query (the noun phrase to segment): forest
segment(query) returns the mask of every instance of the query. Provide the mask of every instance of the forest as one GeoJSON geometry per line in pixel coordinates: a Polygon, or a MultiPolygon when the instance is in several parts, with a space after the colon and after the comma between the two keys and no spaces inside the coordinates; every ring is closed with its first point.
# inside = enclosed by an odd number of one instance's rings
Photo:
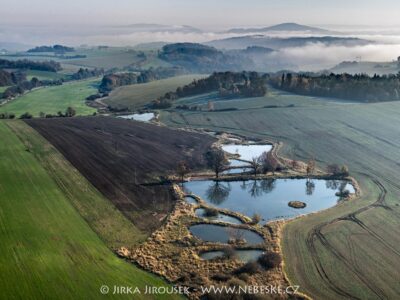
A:
{"type": "Polygon", "coordinates": [[[370,76],[363,74],[349,75],[351,74],[334,74],[315,76],[300,74],[287,73],[280,76],[271,77],[270,81],[274,87],[290,92],[302,95],[336,98],[348,100],[354,100],[364,102],[374,102],[393,101],[400,100],[400,72],[396,75],[378,75],[370,76]]]}

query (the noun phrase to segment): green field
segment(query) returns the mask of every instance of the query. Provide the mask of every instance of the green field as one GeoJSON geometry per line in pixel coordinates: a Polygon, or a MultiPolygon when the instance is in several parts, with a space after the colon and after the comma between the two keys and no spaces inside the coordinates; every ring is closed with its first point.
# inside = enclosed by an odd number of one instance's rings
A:
{"type": "MultiPolygon", "coordinates": [[[[164,285],[163,281],[139,269],[133,265],[115,256],[78,213],[87,210],[86,220],[97,218],[87,208],[93,204],[92,208],[105,209],[100,215],[110,213],[110,204],[100,204],[105,201],[85,180],[80,181],[79,174],[72,168],[68,170],[68,165],[58,153],[35,132],[20,121],[1,121],[0,126],[0,135],[2,139],[0,146],[0,231],[0,264],[1,268],[0,279],[1,299],[69,299],[132,298],[132,296],[111,295],[103,296],[99,290],[102,285],[122,285],[138,287],[143,291],[145,285],[157,286],[164,285]],[[21,137],[29,135],[22,143],[13,130],[21,137]],[[63,186],[64,183],[70,184],[75,180],[75,186],[63,186]],[[87,207],[75,209],[80,203],[87,207]],[[70,199],[82,196],[71,203],[70,199]],[[50,175],[47,171],[54,168],[50,175]],[[84,204],[87,200],[91,203],[84,204]]],[[[137,298],[148,299],[152,297],[136,294],[137,298]]],[[[129,225],[123,225],[128,231],[129,225]]],[[[115,217],[117,212],[111,212],[115,217]]]]}
{"type": "Polygon", "coordinates": [[[204,77],[204,75],[184,75],[156,81],[144,84],[140,84],[125,86],[118,88],[111,92],[110,96],[103,101],[114,108],[128,107],[131,110],[135,110],[165,94],[167,92],[171,91],[175,91],[177,87],[182,86],[188,84],[194,80],[192,79],[198,79],[204,77]]]}
{"type": "Polygon", "coordinates": [[[78,115],[88,115],[96,112],[96,109],[89,107],[85,104],[85,98],[92,94],[97,93],[97,86],[99,82],[99,79],[88,79],[90,80],[77,81],[66,83],[60,86],[40,88],[27,93],[23,96],[19,97],[5,105],[0,107],[0,112],[14,113],[17,117],[26,112],[28,112],[37,117],[41,111],[47,114],[55,114],[59,111],[63,112],[70,106],[76,109],[78,115]]]}
{"type": "MultiPolygon", "coordinates": [[[[400,261],[400,234],[400,184],[398,180],[400,176],[400,141],[399,137],[400,119],[400,102],[364,104],[298,96],[273,90],[267,97],[216,102],[227,107],[235,107],[240,110],[227,112],[161,112],[160,120],[170,126],[206,128],[213,130],[220,130],[283,142],[285,146],[281,154],[288,157],[306,160],[315,155],[320,168],[332,163],[347,164],[353,176],[358,180],[362,189],[362,198],[342,204],[323,212],[292,221],[285,227],[282,243],[286,271],[292,283],[300,285],[302,291],[317,299],[396,299],[400,293],[399,277],[400,261]],[[262,108],[271,105],[281,106],[277,108],[262,108]],[[284,107],[293,103],[296,107],[284,107]]],[[[188,98],[182,101],[194,101],[188,98]]]]}
{"type": "Polygon", "coordinates": [[[67,77],[65,74],[53,72],[45,71],[32,70],[28,70],[27,72],[26,70],[27,79],[30,80],[34,77],[38,78],[40,80],[53,80],[66,79],[67,77]]]}

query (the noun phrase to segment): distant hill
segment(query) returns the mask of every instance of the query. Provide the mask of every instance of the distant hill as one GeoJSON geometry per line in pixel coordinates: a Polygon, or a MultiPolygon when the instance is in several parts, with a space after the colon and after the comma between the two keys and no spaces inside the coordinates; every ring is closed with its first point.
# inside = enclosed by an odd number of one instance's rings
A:
{"type": "Polygon", "coordinates": [[[280,24],[268,27],[258,28],[236,28],[228,30],[227,33],[241,34],[250,33],[258,33],[277,32],[281,31],[290,32],[305,32],[315,34],[328,34],[332,33],[332,32],[328,30],[315,27],[308,26],[295,23],[284,23],[280,24]]]}
{"type": "Polygon", "coordinates": [[[366,40],[357,38],[345,37],[319,36],[321,37],[298,37],[282,38],[270,37],[262,35],[253,35],[249,36],[241,36],[211,41],[203,44],[220,49],[243,49],[248,47],[255,46],[270,48],[276,50],[291,47],[300,47],[312,43],[321,43],[327,45],[332,45],[351,46],[371,44],[373,42],[366,40]]]}
{"type": "Polygon", "coordinates": [[[155,24],[139,23],[137,24],[133,24],[121,26],[118,26],[118,28],[128,29],[135,32],[156,32],[185,33],[202,33],[202,30],[199,29],[191,26],[183,25],[171,25],[155,24]]]}
{"type": "Polygon", "coordinates": [[[173,65],[181,67],[190,72],[205,73],[228,71],[241,71],[245,70],[252,71],[260,71],[262,72],[270,70],[271,68],[276,69],[276,58],[271,58],[270,54],[277,52],[272,49],[258,46],[248,47],[244,49],[239,49],[222,51],[206,45],[191,43],[178,43],[174,44],[165,45],[159,55],[159,58],[173,65]]]}

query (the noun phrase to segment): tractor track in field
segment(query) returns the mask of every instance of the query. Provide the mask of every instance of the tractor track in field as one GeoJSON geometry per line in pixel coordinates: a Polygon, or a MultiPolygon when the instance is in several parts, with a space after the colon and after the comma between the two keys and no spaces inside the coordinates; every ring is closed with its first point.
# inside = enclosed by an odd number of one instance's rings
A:
{"type": "Polygon", "coordinates": [[[340,287],[330,278],[319,256],[316,243],[319,242],[325,249],[346,266],[348,270],[352,273],[379,299],[387,299],[387,297],[382,290],[367,278],[354,263],[338,251],[326,238],[322,231],[329,226],[339,222],[348,221],[355,223],[369,234],[395,253],[400,256],[400,253],[390,245],[386,243],[383,239],[360,220],[357,217],[357,215],[368,210],[380,207],[391,211],[391,208],[385,204],[385,198],[387,193],[386,189],[380,181],[376,179],[370,179],[376,184],[380,190],[379,198],[373,203],[341,217],[336,218],[328,222],[323,223],[316,226],[310,231],[307,237],[306,242],[307,247],[311,254],[313,263],[316,268],[318,273],[321,278],[330,289],[339,295],[351,299],[362,299],[340,287]]]}

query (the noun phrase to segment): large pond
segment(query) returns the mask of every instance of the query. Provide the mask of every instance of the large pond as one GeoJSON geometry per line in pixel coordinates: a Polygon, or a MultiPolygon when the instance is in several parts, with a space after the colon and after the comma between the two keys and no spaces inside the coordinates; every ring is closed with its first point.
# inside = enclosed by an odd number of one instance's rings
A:
{"type": "MultiPolygon", "coordinates": [[[[235,256],[241,261],[246,263],[248,262],[257,260],[263,253],[263,250],[235,250],[235,256]]],[[[225,252],[221,251],[207,251],[209,252],[204,252],[200,254],[200,257],[205,260],[210,260],[223,257],[225,252]]]]}
{"type": "Polygon", "coordinates": [[[228,243],[229,239],[242,239],[246,240],[247,244],[258,244],[263,243],[263,238],[258,234],[250,230],[243,229],[226,226],[215,225],[209,224],[197,224],[199,225],[194,225],[189,228],[190,232],[196,237],[206,242],[213,242],[228,243]]]}
{"type": "Polygon", "coordinates": [[[338,203],[339,197],[335,195],[341,187],[354,193],[354,189],[352,185],[344,181],[330,180],[285,179],[270,179],[268,180],[257,180],[225,182],[205,181],[194,181],[185,183],[184,187],[188,191],[199,196],[208,203],[216,207],[238,212],[251,217],[255,214],[261,215],[264,220],[269,220],[294,217],[301,214],[305,214],[325,209],[333,206],[338,203]],[[306,207],[302,209],[296,209],[288,206],[289,201],[300,201],[306,203],[306,207]]]}
{"type": "Polygon", "coordinates": [[[266,145],[268,144],[261,145],[257,145],[253,144],[247,145],[225,144],[227,145],[222,145],[222,150],[223,150],[228,153],[233,154],[239,154],[241,159],[248,161],[252,161],[252,158],[259,157],[263,152],[267,152],[271,151],[272,147],[272,145],[266,145]]]}
{"type": "Polygon", "coordinates": [[[220,213],[216,216],[207,216],[206,214],[206,210],[202,208],[198,208],[200,209],[196,209],[195,214],[196,212],[196,216],[207,219],[211,221],[218,221],[235,224],[242,224],[242,222],[237,218],[221,213],[220,213]]]}
{"type": "Polygon", "coordinates": [[[155,116],[155,114],[153,113],[140,113],[142,114],[137,113],[135,114],[125,115],[117,116],[120,118],[132,120],[144,122],[150,122],[155,116]]]}

